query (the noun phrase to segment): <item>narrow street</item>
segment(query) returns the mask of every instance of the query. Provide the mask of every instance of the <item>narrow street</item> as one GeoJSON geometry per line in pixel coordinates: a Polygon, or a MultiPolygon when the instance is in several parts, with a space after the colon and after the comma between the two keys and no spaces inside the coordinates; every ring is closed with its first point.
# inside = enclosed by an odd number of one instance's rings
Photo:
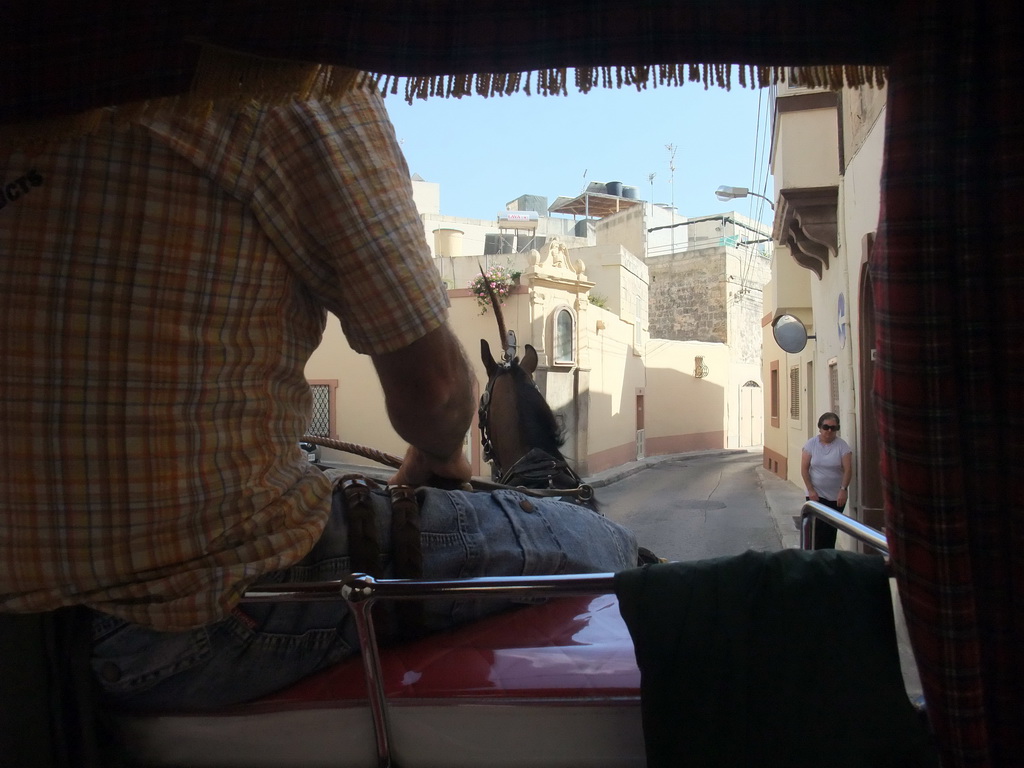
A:
{"type": "Polygon", "coordinates": [[[610,518],[632,529],[637,535],[641,545],[670,560],[691,560],[738,554],[748,549],[765,551],[782,549],[782,542],[765,500],[765,495],[758,481],[757,468],[761,466],[761,452],[703,453],[688,454],[658,464],[598,489],[597,496],[603,512],[610,518]]]}

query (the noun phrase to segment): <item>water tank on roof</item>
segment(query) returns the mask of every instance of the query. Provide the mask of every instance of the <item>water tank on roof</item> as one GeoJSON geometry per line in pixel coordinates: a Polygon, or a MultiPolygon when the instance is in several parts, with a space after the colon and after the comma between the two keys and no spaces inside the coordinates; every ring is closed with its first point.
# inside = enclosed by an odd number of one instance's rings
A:
{"type": "Polygon", "coordinates": [[[638,199],[638,187],[634,186],[624,185],[622,187],[621,196],[626,199],[634,200],[638,199]]]}
{"type": "Polygon", "coordinates": [[[611,181],[605,183],[606,190],[606,194],[614,196],[622,196],[623,184],[618,181],[611,181]]]}
{"type": "Polygon", "coordinates": [[[433,231],[435,244],[434,253],[435,257],[461,257],[463,249],[463,239],[464,231],[452,228],[438,228],[433,231]]]}
{"type": "Polygon", "coordinates": [[[587,236],[594,231],[594,220],[590,219],[583,219],[576,222],[574,228],[574,235],[577,237],[589,237],[587,236]]]}
{"type": "Polygon", "coordinates": [[[537,228],[539,220],[539,213],[536,211],[509,211],[498,212],[497,218],[499,227],[503,229],[529,229],[534,230],[537,228]]]}

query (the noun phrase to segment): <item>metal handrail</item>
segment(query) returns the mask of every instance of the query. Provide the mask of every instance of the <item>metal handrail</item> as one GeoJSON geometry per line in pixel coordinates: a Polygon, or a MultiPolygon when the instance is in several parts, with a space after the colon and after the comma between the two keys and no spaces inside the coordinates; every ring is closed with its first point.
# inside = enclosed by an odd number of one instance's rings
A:
{"type": "Polygon", "coordinates": [[[323,582],[260,584],[245,592],[244,602],[312,601],[332,601],[340,597],[350,602],[359,602],[370,599],[395,599],[406,600],[461,596],[468,598],[505,598],[522,596],[563,597],[603,592],[614,588],[614,573],[593,573],[587,574],[544,575],[505,577],[479,577],[467,579],[439,580],[376,579],[365,574],[351,574],[341,579],[323,582]]]}
{"type": "Polygon", "coordinates": [[[889,551],[886,536],[879,531],[818,502],[806,501],[801,508],[800,545],[801,549],[813,549],[813,535],[815,520],[821,519],[854,538],[878,550],[888,557],[889,551]]]}

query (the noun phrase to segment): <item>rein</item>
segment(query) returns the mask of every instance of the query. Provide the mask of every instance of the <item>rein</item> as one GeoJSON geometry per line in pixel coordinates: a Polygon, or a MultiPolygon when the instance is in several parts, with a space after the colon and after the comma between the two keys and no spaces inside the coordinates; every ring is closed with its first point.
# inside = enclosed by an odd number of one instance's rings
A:
{"type": "MultiPolygon", "coordinates": [[[[497,482],[474,478],[469,482],[473,491],[514,490],[529,496],[541,498],[545,497],[576,496],[583,504],[593,498],[593,489],[590,485],[584,484],[568,465],[553,458],[541,451],[534,451],[525,456],[497,482]],[[577,488],[560,489],[551,487],[547,488],[531,488],[515,483],[516,478],[522,475],[510,472],[526,459],[535,454],[542,454],[553,467],[563,465],[572,479],[578,483],[577,488]]],[[[402,461],[400,457],[373,449],[365,446],[315,435],[303,435],[302,441],[364,457],[395,469],[400,468],[402,461]]],[[[485,444],[485,459],[490,445],[485,428],[486,412],[482,401],[481,406],[481,434],[485,444]]],[[[551,472],[545,479],[555,477],[560,472],[551,472]]],[[[486,392],[490,392],[490,381],[486,392]]],[[[535,475],[528,476],[531,480],[535,475]]]]}

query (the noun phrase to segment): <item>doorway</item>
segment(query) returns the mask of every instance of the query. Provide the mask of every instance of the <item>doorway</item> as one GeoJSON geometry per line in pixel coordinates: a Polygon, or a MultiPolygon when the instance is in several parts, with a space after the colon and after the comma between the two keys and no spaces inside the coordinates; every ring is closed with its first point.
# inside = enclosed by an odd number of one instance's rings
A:
{"type": "Polygon", "coordinates": [[[739,398],[739,436],[738,447],[742,448],[758,446],[762,444],[763,438],[763,422],[764,400],[762,389],[758,383],[752,380],[748,380],[741,386],[739,398]]]}
{"type": "MultiPolygon", "coordinates": [[[[881,456],[873,392],[876,358],[873,290],[869,264],[865,263],[862,268],[860,286],[860,337],[859,341],[861,398],[858,449],[860,456],[855,458],[859,480],[858,495],[859,509],[854,511],[861,523],[880,530],[884,530],[884,500],[881,475],[881,456]]],[[[869,256],[875,235],[871,233],[864,237],[865,254],[869,256]]]]}

